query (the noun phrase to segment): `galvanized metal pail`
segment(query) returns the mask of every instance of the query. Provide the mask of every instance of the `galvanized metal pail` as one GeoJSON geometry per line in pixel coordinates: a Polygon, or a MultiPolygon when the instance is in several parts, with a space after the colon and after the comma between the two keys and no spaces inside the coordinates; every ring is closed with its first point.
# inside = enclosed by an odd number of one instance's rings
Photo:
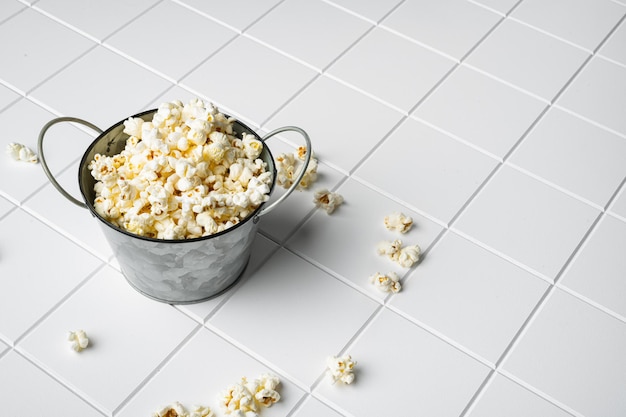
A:
{"type": "MultiPolygon", "coordinates": [[[[124,133],[123,120],[104,131],[84,120],[72,117],[60,117],[50,121],[42,128],[38,140],[38,151],[44,172],[57,190],[72,202],[88,210],[97,219],[127,281],[139,292],[152,299],[172,304],[184,304],[200,302],[221,294],[235,284],[248,263],[252,243],[255,237],[260,217],[268,213],[293,192],[305,173],[311,154],[311,144],[307,133],[298,127],[288,126],[274,130],[262,138],[246,125],[238,121],[233,124],[234,133],[239,137],[244,133],[251,134],[263,142],[263,149],[260,156],[273,176],[271,191],[275,186],[276,170],[274,160],[265,141],[276,134],[286,131],[296,131],[303,136],[307,149],[306,158],[292,186],[279,198],[267,205],[262,204],[252,213],[237,224],[221,232],[209,236],[182,240],[167,240],[144,237],[129,232],[111,223],[97,213],[94,207],[95,193],[94,189],[95,181],[88,167],[96,154],[111,156],[119,153],[125,148],[128,135],[124,133]],[[48,168],[43,150],[44,135],[50,127],[61,122],[73,122],[85,125],[100,133],[87,149],[79,165],[78,178],[80,190],[84,202],[73,197],[58,183],[48,168]]],[[[157,110],[153,109],[133,116],[149,121],[157,110]]]]}

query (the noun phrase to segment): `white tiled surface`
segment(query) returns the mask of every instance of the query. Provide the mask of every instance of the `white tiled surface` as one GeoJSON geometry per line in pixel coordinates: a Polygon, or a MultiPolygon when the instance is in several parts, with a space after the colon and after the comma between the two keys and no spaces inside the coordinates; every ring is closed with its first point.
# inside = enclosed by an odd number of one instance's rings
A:
{"type": "MultiPolygon", "coordinates": [[[[165,403],[208,404],[222,417],[215,396],[238,378],[270,372],[280,375],[282,401],[260,414],[278,417],[414,415],[459,417],[544,416],[626,416],[626,265],[623,254],[626,237],[626,2],[613,0],[389,0],[373,2],[350,0],[274,0],[229,2],[189,0],[96,1],[6,0],[0,6],[0,99],[1,147],[16,141],[36,149],[38,132],[48,120],[61,115],[84,118],[103,128],[163,101],[202,96],[264,133],[287,124],[307,129],[320,162],[318,186],[341,192],[347,202],[332,215],[313,209],[312,190],[297,192],[261,220],[250,263],[238,284],[221,296],[200,304],[172,306],[146,299],[127,284],[94,219],[55,190],[38,165],[26,165],[4,158],[0,165],[0,404],[4,414],[106,416],[147,416],[165,403]],[[396,239],[422,246],[423,260],[409,270],[375,254],[378,241],[396,239]],[[349,352],[358,362],[356,382],[351,386],[332,385],[324,375],[326,356],[349,352]],[[379,292],[367,281],[371,274],[393,271],[401,275],[402,291],[392,296],[379,292]],[[414,217],[415,227],[404,236],[384,229],[383,217],[398,210],[414,217]],[[87,330],[93,345],[79,355],[69,349],[65,332],[80,328],[87,330]]],[[[64,123],[49,130],[43,150],[52,170],[66,189],[78,196],[76,172],[81,155],[96,133],[64,123]]],[[[275,155],[301,145],[297,134],[283,134],[267,142],[275,155]]]]}

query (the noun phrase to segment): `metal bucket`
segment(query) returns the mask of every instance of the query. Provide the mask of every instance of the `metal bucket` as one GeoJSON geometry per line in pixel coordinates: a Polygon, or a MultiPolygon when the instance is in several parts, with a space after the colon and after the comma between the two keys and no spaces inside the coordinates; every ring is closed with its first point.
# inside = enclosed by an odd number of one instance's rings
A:
{"type": "MultiPolygon", "coordinates": [[[[307,151],[304,163],[292,186],[279,198],[268,205],[262,204],[246,218],[235,225],[223,231],[209,236],[182,240],[163,240],[136,235],[118,227],[99,215],[94,208],[95,193],[94,189],[95,181],[88,167],[96,153],[111,156],[119,153],[125,148],[128,135],[123,132],[123,120],[104,131],[89,122],[73,117],[61,117],[52,120],[42,127],[38,140],[38,151],[44,171],[55,188],[73,203],[88,210],[97,219],[126,279],[137,291],[154,300],[172,304],[186,304],[200,302],[219,295],[235,284],[247,265],[260,218],[272,210],[293,192],[305,173],[311,154],[311,145],[307,133],[298,127],[288,126],[274,130],[262,138],[246,125],[237,121],[233,124],[234,135],[240,137],[243,132],[253,135],[264,143],[260,157],[266,164],[273,177],[270,194],[275,185],[276,171],[274,160],[265,141],[276,134],[286,131],[295,131],[301,134],[305,140],[307,151]],[[76,199],[63,189],[49,170],[43,151],[43,141],[45,134],[50,127],[61,122],[73,122],[85,125],[101,133],[87,149],[79,165],[78,178],[80,190],[84,202],[76,199]]],[[[153,109],[133,116],[149,121],[157,110],[153,109]]]]}

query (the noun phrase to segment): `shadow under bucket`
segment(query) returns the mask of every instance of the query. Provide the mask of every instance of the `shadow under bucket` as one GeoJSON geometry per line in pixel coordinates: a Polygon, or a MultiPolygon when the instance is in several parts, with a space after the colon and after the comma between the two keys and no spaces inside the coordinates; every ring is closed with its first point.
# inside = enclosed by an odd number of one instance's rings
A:
{"type": "MultiPolygon", "coordinates": [[[[96,182],[88,167],[96,154],[110,156],[118,154],[125,148],[128,135],[124,133],[124,120],[103,131],[85,120],[72,117],[62,117],[51,120],[43,127],[38,138],[38,151],[44,171],[55,188],[73,203],[87,209],[97,219],[126,279],[137,291],[154,300],[172,304],[185,304],[201,302],[221,294],[235,284],[243,272],[250,257],[251,247],[256,234],[260,217],[272,210],[293,192],[304,175],[310,159],[311,145],[308,135],[300,128],[288,126],[274,130],[262,138],[247,126],[239,121],[233,123],[233,135],[240,138],[243,132],[253,135],[264,144],[260,157],[267,165],[267,170],[272,173],[271,193],[275,186],[276,169],[273,157],[265,141],[276,134],[286,131],[295,131],[301,134],[305,140],[307,151],[303,165],[291,187],[279,198],[267,206],[264,202],[255,211],[235,225],[221,232],[200,238],[168,240],[145,237],[133,234],[113,224],[98,214],[94,207],[95,196],[94,186],[96,182]],[[43,142],[45,134],[50,127],[61,122],[69,122],[83,124],[100,133],[87,149],[79,165],[78,180],[83,202],[74,198],[61,187],[48,168],[43,151],[43,142]]],[[[157,108],[133,116],[150,122],[157,108]]]]}

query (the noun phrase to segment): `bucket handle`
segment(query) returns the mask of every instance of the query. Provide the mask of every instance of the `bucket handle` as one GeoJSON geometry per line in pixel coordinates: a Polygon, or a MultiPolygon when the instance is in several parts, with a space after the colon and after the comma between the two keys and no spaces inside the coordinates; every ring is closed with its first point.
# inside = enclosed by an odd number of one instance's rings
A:
{"type": "Polygon", "coordinates": [[[99,133],[103,132],[101,129],[89,122],[75,117],[58,117],[46,123],[39,134],[37,146],[41,164],[46,175],[54,187],[64,196],[73,203],[81,207],[86,209],[88,208],[86,204],[75,198],[71,195],[59,184],[49,168],[44,155],[43,148],[43,141],[45,134],[49,128],[58,123],[63,122],[73,122],[85,125],[99,133]]]}
{"type": "Polygon", "coordinates": [[[294,131],[299,133],[302,135],[306,145],[306,150],[305,159],[298,175],[291,185],[284,194],[271,204],[261,210],[254,216],[253,221],[254,223],[258,222],[259,218],[272,210],[292,193],[297,188],[305,174],[308,167],[311,156],[312,150],[310,139],[307,133],[301,128],[293,126],[285,126],[272,131],[262,138],[263,142],[275,135],[287,131],[294,131]]]}

